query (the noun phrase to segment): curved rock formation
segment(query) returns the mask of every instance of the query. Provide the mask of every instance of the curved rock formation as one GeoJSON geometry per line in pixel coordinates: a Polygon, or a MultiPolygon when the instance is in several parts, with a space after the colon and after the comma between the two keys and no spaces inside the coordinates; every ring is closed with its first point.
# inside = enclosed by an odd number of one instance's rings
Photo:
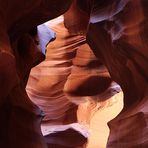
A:
{"type": "MultiPolygon", "coordinates": [[[[71,15],[66,18],[73,18],[75,24],[73,29],[76,28],[84,33],[89,21],[87,36],[87,40],[94,52],[97,58],[107,67],[112,79],[120,85],[124,93],[124,109],[116,118],[109,123],[110,130],[111,130],[108,143],[108,148],[130,147],[128,148],[147,147],[148,145],[148,132],[147,128],[148,118],[148,111],[147,107],[148,101],[148,52],[147,37],[148,31],[147,12],[148,0],[92,0],[79,0],[74,3],[79,5],[79,8],[72,7],[76,10],[75,15],[71,15]],[[76,18],[79,14],[79,19],[76,18]]],[[[42,116],[42,111],[30,101],[26,93],[25,88],[30,69],[44,59],[44,56],[38,48],[36,48],[37,44],[36,31],[36,26],[48,20],[58,16],[66,11],[72,1],[66,0],[29,0],[31,1],[16,0],[6,1],[0,0],[0,54],[0,76],[1,74],[0,83],[1,88],[0,93],[1,108],[0,106],[1,121],[0,124],[1,129],[0,140],[0,147],[13,148],[19,147],[26,148],[47,148],[40,131],[40,123],[42,116]]],[[[68,19],[65,23],[66,28],[70,25],[71,21],[68,19]]],[[[76,88],[73,94],[80,95],[76,88]]],[[[81,89],[86,89],[82,84],[81,89]]],[[[97,92],[93,92],[92,96],[97,92]]],[[[83,97],[86,94],[82,93],[83,97]]]]}
{"type": "Polygon", "coordinates": [[[147,127],[148,120],[147,116],[148,108],[147,110],[148,96],[148,73],[147,69],[148,65],[148,56],[147,33],[148,35],[147,26],[147,8],[148,2],[145,0],[122,0],[116,1],[116,0],[108,2],[106,1],[100,1],[94,0],[87,37],[89,44],[98,58],[101,58],[102,62],[106,65],[111,75],[112,79],[119,83],[124,93],[124,108],[122,112],[113,120],[109,124],[111,130],[108,143],[108,147],[116,148],[123,147],[130,147],[134,148],[141,147],[148,147],[148,125],[147,127]]]}
{"type": "MultiPolygon", "coordinates": [[[[50,21],[45,24],[56,33],[56,40],[48,44],[47,48],[46,59],[40,64],[32,69],[29,79],[27,87],[27,92],[31,100],[36,104],[44,111],[45,115],[44,119],[43,120],[47,122],[50,125],[64,124],[66,116],[66,113],[70,110],[73,105],[72,104],[66,97],[63,91],[64,86],[68,76],[71,74],[71,70],[73,66],[73,65],[72,61],[75,56],[76,52],[81,45],[85,43],[86,39],[83,35],[74,34],[70,33],[69,32],[64,26],[63,20],[63,16],[61,16],[57,18],[50,21]]],[[[74,120],[72,120],[68,119],[70,123],[74,120]]],[[[70,119],[75,118],[69,116],[70,119]]]]}
{"type": "Polygon", "coordinates": [[[37,43],[35,35],[36,30],[36,26],[65,12],[68,8],[71,2],[72,1],[66,0],[47,0],[41,0],[33,1],[35,0],[28,1],[18,0],[6,1],[0,0],[0,64],[0,84],[1,88],[0,93],[0,110],[1,120],[0,125],[1,129],[0,140],[0,147],[10,148],[15,148],[19,147],[26,148],[46,148],[47,146],[44,141],[40,129],[40,122],[43,115],[40,109],[30,101],[25,90],[26,83],[29,75],[30,69],[44,59],[44,55],[41,50],[37,48],[37,43]],[[65,5],[61,4],[65,3],[65,5]]]}
{"type": "MultiPolygon", "coordinates": [[[[27,92],[31,100],[36,104],[44,111],[45,115],[42,126],[50,126],[62,124],[65,124],[65,118],[67,113],[71,107],[72,102],[78,105],[82,102],[87,102],[89,97],[90,100],[99,101],[99,99],[102,101],[121,91],[121,89],[116,87],[108,89],[111,85],[112,81],[108,72],[106,68],[96,58],[86,42],[84,26],[79,23],[79,17],[77,18],[75,13],[76,12],[74,2],[70,9],[64,14],[64,18],[62,16],[52,20],[45,24],[56,33],[56,40],[48,44],[47,48],[46,59],[40,64],[32,69],[29,79],[27,87],[27,92]],[[71,22],[68,21],[73,18],[71,22]],[[63,25],[65,24],[67,28],[63,25]],[[74,12],[71,10],[75,10],[74,12]]],[[[73,120],[69,120],[73,118],[71,114],[68,120],[73,123],[73,120]]]]}

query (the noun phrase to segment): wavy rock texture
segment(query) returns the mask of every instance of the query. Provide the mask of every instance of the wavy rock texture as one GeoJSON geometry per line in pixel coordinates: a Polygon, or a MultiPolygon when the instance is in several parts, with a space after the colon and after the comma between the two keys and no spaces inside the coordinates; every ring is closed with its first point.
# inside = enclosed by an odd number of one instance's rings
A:
{"type": "MultiPolygon", "coordinates": [[[[106,106],[112,105],[112,99],[108,100],[110,97],[121,91],[120,87],[117,84],[113,83],[107,70],[102,64],[99,60],[98,61],[89,47],[86,43],[85,37],[79,29],[71,28],[71,24],[75,24],[75,28],[78,25],[75,21],[69,25],[68,30],[64,25],[65,18],[66,16],[66,22],[69,17],[67,13],[64,16],[64,21],[62,16],[50,21],[45,24],[56,33],[56,40],[48,44],[47,48],[46,59],[40,64],[32,69],[26,89],[29,96],[32,101],[36,104],[44,111],[45,115],[42,125],[44,134],[47,131],[58,130],[63,129],[61,125],[69,123],[64,119],[67,118],[70,124],[77,121],[72,120],[76,114],[76,112],[67,117],[67,113],[75,109],[71,108],[72,102],[80,106],[78,112],[78,120],[81,124],[86,125],[90,124],[91,117],[95,110],[99,109],[106,106]],[[88,111],[86,105],[92,110],[88,111]]],[[[50,141],[51,135],[50,137],[48,141],[50,141]]]]}
{"type": "MultiPolygon", "coordinates": [[[[26,89],[28,94],[32,101],[40,107],[44,111],[45,115],[43,120],[52,125],[55,124],[63,124],[65,119],[66,114],[71,107],[72,103],[79,104],[86,101],[85,97],[99,94],[105,91],[110,85],[112,81],[110,78],[109,74],[105,67],[98,61],[89,47],[85,42],[86,40],[84,35],[79,35],[76,31],[70,32],[64,27],[63,20],[62,16],[46,23],[46,25],[56,33],[56,40],[48,44],[47,48],[46,59],[40,64],[32,69],[26,89]]],[[[111,94],[108,95],[111,96],[111,94]]]]}
{"type": "MultiPolygon", "coordinates": [[[[87,24],[91,7],[90,22],[87,34],[87,40],[94,52],[96,56],[107,68],[113,80],[119,83],[124,93],[124,109],[116,118],[109,123],[110,130],[111,130],[108,142],[108,147],[118,148],[127,147],[131,148],[144,147],[148,147],[148,132],[147,124],[148,120],[147,116],[148,80],[148,53],[147,36],[148,32],[147,13],[147,8],[148,4],[147,0],[101,0],[83,1],[78,1],[78,3],[83,10],[88,12],[81,14],[78,20],[76,19],[78,15],[72,16],[75,21],[79,22],[83,21],[83,24],[87,24]]],[[[41,110],[30,101],[26,93],[25,88],[30,69],[44,59],[44,55],[36,48],[36,38],[34,38],[34,30],[36,33],[36,26],[65,12],[68,8],[71,1],[67,0],[47,0],[35,0],[27,1],[19,0],[4,1],[0,0],[0,37],[0,68],[2,69],[0,72],[1,77],[0,79],[1,91],[0,89],[1,107],[1,121],[0,125],[1,129],[0,142],[0,147],[13,148],[19,147],[26,148],[47,148],[40,131],[40,123],[42,116],[41,110]]],[[[85,95],[85,91],[78,92],[76,86],[74,90],[67,84],[65,90],[68,95],[78,95],[82,96],[89,95],[96,95],[97,90],[93,92],[94,89],[85,95]]],[[[78,25],[76,24],[74,28],[79,28],[77,32],[84,33],[86,25],[78,25]]],[[[80,90],[89,89],[80,85],[80,90]]],[[[66,26],[71,23],[71,20],[67,19],[68,24],[65,23],[66,26]]],[[[87,78],[86,80],[88,80],[92,82],[92,79],[87,78]]]]}
{"type": "Polygon", "coordinates": [[[56,124],[62,124],[65,120],[66,112],[68,112],[73,105],[72,104],[67,98],[64,94],[63,89],[68,76],[70,75],[72,67],[73,66],[72,61],[75,56],[76,51],[79,47],[80,45],[84,44],[85,40],[86,40],[84,36],[80,35],[76,35],[70,34],[66,28],[64,26],[63,21],[63,17],[61,16],[47,23],[47,26],[51,29],[56,33],[56,40],[49,44],[48,45],[47,49],[46,58],[43,62],[34,68],[32,70],[29,79],[28,84],[26,89],[27,89],[28,94],[33,102],[35,103],[43,110],[45,114],[44,121],[48,121],[48,124],[51,123],[51,125],[56,124]]]}
{"type": "Polygon", "coordinates": [[[107,147],[118,148],[130,147],[134,148],[141,147],[148,147],[148,130],[147,124],[148,120],[147,116],[148,116],[147,102],[148,90],[148,73],[147,69],[148,65],[148,56],[147,33],[148,35],[147,26],[147,10],[148,2],[145,0],[122,0],[116,1],[116,0],[108,2],[106,1],[102,2],[102,3],[96,0],[93,5],[88,34],[87,35],[87,39],[96,56],[102,59],[102,61],[107,67],[111,75],[112,79],[119,83],[124,93],[124,108],[122,112],[113,120],[109,124],[110,130],[111,130],[107,147]]]}

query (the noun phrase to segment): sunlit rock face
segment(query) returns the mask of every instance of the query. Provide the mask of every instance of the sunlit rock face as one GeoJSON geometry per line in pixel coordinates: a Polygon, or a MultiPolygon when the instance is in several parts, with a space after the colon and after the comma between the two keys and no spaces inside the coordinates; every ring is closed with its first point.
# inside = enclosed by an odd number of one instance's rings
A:
{"type": "MultiPolygon", "coordinates": [[[[89,96],[94,96],[99,94],[106,90],[108,88],[112,81],[109,74],[107,69],[106,68],[100,60],[101,59],[97,59],[88,44],[83,44],[77,52],[76,57],[74,60],[74,66],[72,70],[71,74],[66,82],[64,89],[65,94],[69,97],[76,103],[78,101],[83,101],[83,99],[79,99],[82,97],[89,96]]],[[[88,25],[89,21],[89,14],[90,12],[89,1],[79,1],[75,0],[72,4],[70,8],[64,15],[64,24],[68,31],[72,33],[82,34],[86,35],[88,25]],[[80,10],[82,7],[85,11],[80,10]]]]}
{"type": "Polygon", "coordinates": [[[87,96],[94,96],[99,94],[105,91],[110,85],[112,81],[108,72],[106,68],[94,55],[92,51],[86,43],[86,39],[85,34],[88,21],[88,16],[84,17],[84,14],[78,15],[80,10],[76,7],[76,3],[73,3],[68,11],[64,14],[64,18],[62,16],[52,20],[45,24],[56,33],[56,40],[48,44],[47,48],[46,59],[39,65],[32,69],[28,83],[27,88],[27,92],[31,100],[36,104],[44,111],[45,115],[43,120],[52,125],[55,124],[64,124],[64,119],[72,103],[71,102],[78,104],[87,100],[84,98],[87,96]],[[84,26],[80,23],[83,19],[84,26]]]}
{"type": "Polygon", "coordinates": [[[47,0],[28,1],[18,0],[4,1],[0,0],[0,37],[1,35],[0,44],[0,77],[0,87],[1,85],[0,94],[0,108],[1,120],[0,125],[1,129],[0,140],[0,147],[13,148],[21,147],[24,148],[45,148],[47,147],[43,139],[40,129],[40,122],[43,115],[40,109],[30,101],[25,90],[25,88],[29,73],[31,68],[40,62],[44,59],[44,54],[37,47],[35,35],[32,32],[32,30],[36,30],[36,26],[65,12],[69,6],[71,1],[67,0],[53,1],[47,0]],[[65,2],[65,5],[60,4],[65,2]]]}
{"type": "MultiPolygon", "coordinates": [[[[81,103],[87,101],[86,96],[94,96],[99,94],[105,91],[110,85],[112,81],[108,72],[106,68],[97,60],[92,51],[86,43],[86,39],[84,35],[79,33],[74,30],[69,32],[69,29],[65,28],[64,24],[63,15],[57,18],[50,21],[45,24],[56,33],[56,40],[48,44],[47,48],[46,59],[40,64],[32,69],[31,71],[26,89],[29,96],[32,101],[36,104],[44,111],[45,115],[44,120],[48,125],[52,125],[65,124],[65,120],[67,112],[71,109],[72,103],[79,105],[81,103]]],[[[73,122],[72,117],[69,117],[69,123],[73,122]]]]}
{"type": "MultiPolygon", "coordinates": [[[[56,33],[56,40],[48,44],[47,48],[46,59],[40,64],[32,69],[29,79],[27,87],[27,92],[31,100],[36,104],[44,111],[45,115],[44,119],[42,120],[49,124],[50,125],[62,125],[66,123],[66,115],[73,105],[72,104],[67,98],[64,93],[63,90],[66,80],[67,82],[67,77],[71,74],[71,70],[73,66],[73,62],[72,61],[75,56],[76,52],[81,45],[86,41],[85,37],[82,35],[78,35],[76,34],[74,35],[68,32],[68,31],[64,26],[64,20],[63,16],[61,16],[57,18],[50,21],[45,24],[56,33]]],[[[74,114],[70,117],[69,115],[69,123],[73,122],[73,120],[70,121],[70,119],[74,118],[74,114]]]]}
{"type": "Polygon", "coordinates": [[[148,132],[147,128],[148,116],[147,102],[148,90],[148,56],[147,33],[148,35],[147,26],[147,8],[148,2],[145,0],[129,0],[109,1],[111,2],[103,1],[101,7],[101,1],[96,0],[93,4],[92,11],[90,18],[90,22],[87,37],[88,42],[97,57],[101,59],[102,61],[107,67],[111,75],[112,79],[119,83],[123,90],[124,94],[124,108],[122,112],[113,120],[108,124],[111,130],[108,143],[108,147],[116,148],[121,147],[147,147],[148,143],[148,132]]]}
{"type": "MultiPolygon", "coordinates": [[[[98,0],[94,0],[87,3],[82,0],[81,7],[88,13],[84,13],[85,15],[90,13],[89,8],[92,8],[87,36],[87,39],[89,44],[98,58],[108,69],[113,80],[120,84],[124,92],[124,101],[125,107],[118,117],[109,124],[111,131],[108,143],[108,147],[148,147],[147,115],[148,75],[148,53],[147,36],[148,32],[147,13],[148,15],[147,8],[148,3],[147,0],[112,0],[108,1],[98,0]]],[[[68,0],[35,0],[28,1],[18,0],[5,1],[0,0],[0,51],[0,68],[2,69],[0,72],[0,84],[2,88],[0,91],[1,105],[0,111],[1,117],[0,128],[1,126],[0,143],[0,147],[13,148],[21,147],[24,148],[46,148],[46,144],[45,144],[40,131],[40,123],[42,116],[40,109],[31,102],[30,101],[26,93],[25,88],[29,72],[32,67],[44,59],[44,55],[36,48],[36,41],[33,37],[32,31],[28,34],[32,30],[38,25],[65,12],[69,5],[70,1],[68,0]]],[[[85,23],[87,23],[87,18],[85,18],[85,23]]],[[[84,19],[80,17],[79,21],[84,19]]]]}

